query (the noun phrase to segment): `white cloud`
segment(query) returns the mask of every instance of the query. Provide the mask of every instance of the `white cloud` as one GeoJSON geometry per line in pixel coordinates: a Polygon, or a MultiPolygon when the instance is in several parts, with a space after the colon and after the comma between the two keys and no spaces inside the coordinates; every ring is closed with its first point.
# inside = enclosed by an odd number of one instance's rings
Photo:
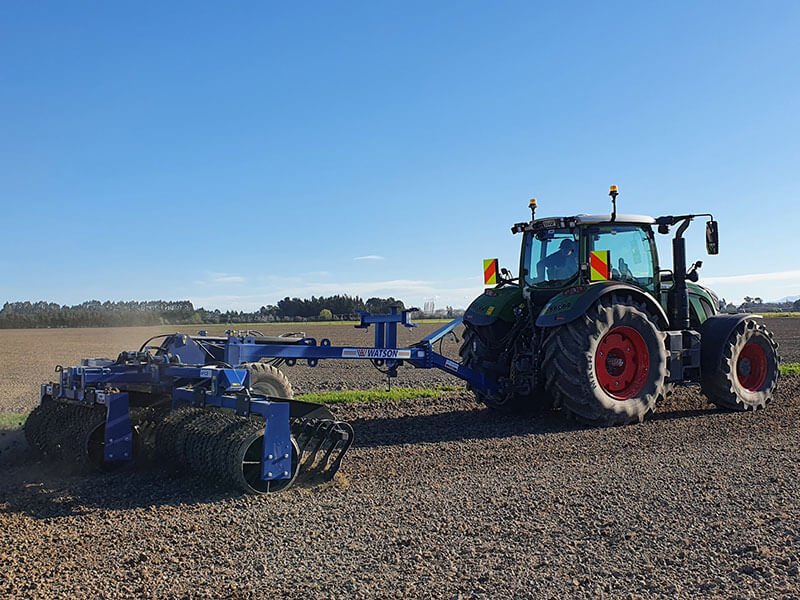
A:
{"type": "Polygon", "coordinates": [[[246,281],[245,277],[222,272],[208,272],[205,280],[195,280],[194,283],[198,285],[219,284],[241,283],[245,283],[246,281]]]}
{"type": "Polygon", "coordinates": [[[745,283],[771,281],[800,280],[800,270],[785,271],[768,273],[749,274],[713,277],[703,277],[702,281],[706,283],[733,283],[740,282],[745,283]]]}
{"type": "Polygon", "coordinates": [[[356,295],[366,299],[373,296],[386,297],[391,296],[403,300],[407,305],[421,306],[425,299],[436,298],[436,307],[443,308],[448,305],[463,309],[482,292],[481,278],[477,276],[458,280],[412,280],[400,279],[379,281],[321,282],[306,281],[297,279],[284,281],[274,280],[272,285],[252,287],[247,294],[228,294],[195,296],[189,297],[195,306],[210,309],[255,310],[264,305],[277,303],[281,299],[287,297],[296,297],[307,298],[312,295],[325,296],[336,294],[345,294],[356,295]]]}
{"type": "Polygon", "coordinates": [[[373,260],[384,260],[386,259],[382,256],[378,255],[367,255],[363,256],[355,257],[353,259],[354,261],[373,260]]]}
{"type": "Polygon", "coordinates": [[[701,277],[699,284],[709,286],[722,298],[735,304],[740,303],[745,296],[758,296],[765,299],[782,297],[800,292],[800,269],[775,272],[722,276],[701,277]]]}

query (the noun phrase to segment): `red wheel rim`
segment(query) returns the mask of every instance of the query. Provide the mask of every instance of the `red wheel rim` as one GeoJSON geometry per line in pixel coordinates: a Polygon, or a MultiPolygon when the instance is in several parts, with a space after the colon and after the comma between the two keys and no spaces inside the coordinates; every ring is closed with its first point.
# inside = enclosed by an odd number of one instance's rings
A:
{"type": "Polygon", "coordinates": [[[645,386],[649,371],[650,359],[645,340],[637,330],[629,327],[622,326],[611,329],[600,341],[595,360],[595,370],[599,383],[603,390],[615,399],[622,400],[637,397],[645,386]]]}
{"type": "Polygon", "coordinates": [[[750,391],[757,391],[761,389],[766,379],[768,367],[766,352],[760,345],[754,342],[749,342],[744,347],[737,358],[736,372],[739,383],[746,389],[750,391]]]}

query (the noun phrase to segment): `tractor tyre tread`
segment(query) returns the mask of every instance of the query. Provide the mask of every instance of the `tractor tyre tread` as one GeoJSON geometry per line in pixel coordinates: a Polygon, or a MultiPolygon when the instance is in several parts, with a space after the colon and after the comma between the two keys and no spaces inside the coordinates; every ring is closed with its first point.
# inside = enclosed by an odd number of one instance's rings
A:
{"type": "Polygon", "coordinates": [[[585,314],[570,323],[553,328],[546,336],[543,345],[542,371],[545,379],[545,389],[553,396],[555,403],[580,421],[594,425],[621,425],[642,421],[654,412],[657,402],[663,399],[666,392],[667,358],[664,333],[658,329],[655,318],[649,314],[645,306],[635,302],[631,296],[621,297],[611,294],[601,298],[587,310],[585,314]],[[595,368],[595,353],[600,342],[609,331],[618,326],[632,327],[641,335],[647,347],[651,367],[641,395],[633,398],[619,399],[610,396],[598,383],[595,368]]]}

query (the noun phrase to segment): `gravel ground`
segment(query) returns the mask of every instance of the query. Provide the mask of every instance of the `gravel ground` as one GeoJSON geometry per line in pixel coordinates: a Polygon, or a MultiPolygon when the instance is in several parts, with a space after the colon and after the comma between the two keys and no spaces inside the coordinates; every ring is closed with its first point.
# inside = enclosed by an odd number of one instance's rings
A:
{"type": "Polygon", "coordinates": [[[22,451],[6,453],[0,484],[0,597],[5,598],[650,598],[800,598],[800,482],[800,451],[797,443],[800,420],[800,377],[783,378],[776,401],[765,410],[749,414],[720,412],[708,406],[694,390],[678,390],[653,420],[641,425],[604,429],[583,429],[552,413],[535,418],[500,417],[475,404],[468,393],[454,393],[445,398],[341,407],[337,414],[353,423],[358,441],[335,480],[325,487],[295,490],[270,498],[235,497],[202,489],[193,479],[168,477],[157,471],[84,476],[64,474],[58,467],[33,462],[22,451]]]}

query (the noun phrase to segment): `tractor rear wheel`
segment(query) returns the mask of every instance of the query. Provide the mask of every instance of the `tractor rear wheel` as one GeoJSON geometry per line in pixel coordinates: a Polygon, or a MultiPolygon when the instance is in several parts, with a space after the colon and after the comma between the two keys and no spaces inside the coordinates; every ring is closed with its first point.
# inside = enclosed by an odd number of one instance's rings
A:
{"type": "Polygon", "coordinates": [[[755,410],[763,407],[772,400],[773,393],[777,385],[779,370],[779,358],[777,352],[777,345],[768,329],[762,324],[751,318],[740,323],[723,344],[720,361],[713,372],[703,374],[701,389],[711,402],[720,408],[740,411],[755,410]]]}
{"type": "Polygon", "coordinates": [[[252,390],[267,397],[289,399],[293,399],[293,391],[290,383],[287,377],[277,368],[267,363],[255,362],[253,363],[243,363],[237,368],[247,368],[250,372],[250,386],[252,390]]]}
{"type": "Polygon", "coordinates": [[[667,359],[664,333],[660,331],[644,306],[635,303],[631,297],[620,298],[613,294],[601,298],[581,317],[567,324],[554,328],[545,339],[542,366],[546,389],[559,405],[585,422],[601,425],[619,425],[642,421],[655,410],[656,404],[666,393],[667,359]]]}

